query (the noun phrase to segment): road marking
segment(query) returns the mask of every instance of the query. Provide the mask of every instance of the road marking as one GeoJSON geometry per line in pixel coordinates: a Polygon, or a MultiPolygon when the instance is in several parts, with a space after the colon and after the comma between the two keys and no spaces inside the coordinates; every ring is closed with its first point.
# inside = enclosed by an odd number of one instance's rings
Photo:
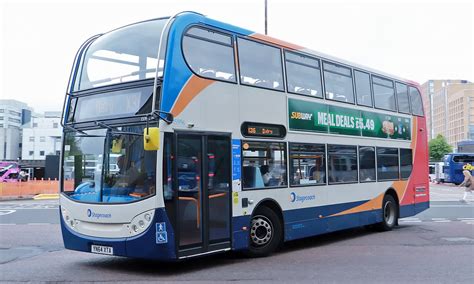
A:
{"type": "Polygon", "coordinates": [[[53,210],[57,210],[59,208],[58,206],[54,207],[49,206],[43,207],[26,207],[28,208],[22,207],[15,207],[1,206],[0,210],[44,210],[48,209],[53,210]]]}
{"type": "Polygon", "coordinates": [[[466,221],[468,221],[473,220],[474,222],[474,218],[457,218],[457,220],[466,221]]]}
{"type": "Polygon", "coordinates": [[[11,214],[15,212],[17,211],[15,210],[10,210],[12,209],[6,210],[0,209],[0,216],[11,214]]]}
{"type": "Polygon", "coordinates": [[[441,238],[447,241],[454,242],[473,242],[474,240],[474,239],[463,237],[448,237],[444,238],[441,238]]]}
{"type": "Polygon", "coordinates": [[[464,205],[430,205],[430,208],[435,208],[436,206],[436,208],[440,207],[449,208],[447,207],[457,208],[462,207],[466,208],[470,208],[474,207],[472,204],[466,204],[464,205]]]}
{"type": "Polygon", "coordinates": [[[451,220],[449,220],[446,218],[432,218],[431,220],[438,223],[444,223],[451,222],[451,220]]]}

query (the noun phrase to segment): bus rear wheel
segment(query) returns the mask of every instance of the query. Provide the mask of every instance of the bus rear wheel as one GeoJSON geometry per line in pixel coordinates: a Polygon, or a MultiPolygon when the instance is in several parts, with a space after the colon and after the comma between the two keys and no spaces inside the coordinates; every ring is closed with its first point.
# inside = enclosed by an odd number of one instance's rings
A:
{"type": "Polygon", "coordinates": [[[249,248],[247,252],[248,255],[254,257],[261,257],[268,256],[278,248],[282,241],[282,225],[276,213],[268,207],[259,207],[256,211],[251,221],[250,233],[249,237],[250,239],[249,248]]]}
{"type": "Polygon", "coordinates": [[[383,200],[382,207],[382,222],[378,224],[377,225],[377,229],[380,231],[389,231],[393,229],[396,225],[398,220],[398,205],[393,196],[388,194],[385,196],[383,200]]]}

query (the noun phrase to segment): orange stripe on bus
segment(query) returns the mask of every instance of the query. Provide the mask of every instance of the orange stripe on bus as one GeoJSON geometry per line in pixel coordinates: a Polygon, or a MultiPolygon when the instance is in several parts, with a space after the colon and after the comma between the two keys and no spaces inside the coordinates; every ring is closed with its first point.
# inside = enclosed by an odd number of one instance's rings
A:
{"type": "Polygon", "coordinates": [[[264,41],[275,44],[279,46],[280,46],[295,50],[300,50],[305,49],[304,47],[294,44],[284,41],[265,35],[257,33],[250,35],[250,37],[256,39],[264,41]]]}
{"type": "Polygon", "coordinates": [[[175,116],[178,116],[187,106],[199,93],[214,81],[205,79],[192,75],[186,84],[181,91],[175,104],[172,109],[171,113],[175,116]]]}
{"type": "Polygon", "coordinates": [[[356,213],[364,211],[368,211],[376,209],[380,209],[384,195],[384,193],[382,193],[375,198],[367,202],[360,205],[344,211],[328,216],[327,217],[339,216],[342,215],[356,213]]]}

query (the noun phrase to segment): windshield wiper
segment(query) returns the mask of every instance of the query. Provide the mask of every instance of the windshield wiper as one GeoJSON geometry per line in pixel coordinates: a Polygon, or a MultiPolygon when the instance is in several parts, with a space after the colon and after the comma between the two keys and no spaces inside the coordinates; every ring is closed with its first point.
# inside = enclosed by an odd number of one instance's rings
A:
{"type": "Polygon", "coordinates": [[[115,134],[131,135],[138,136],[142,136],[144,135],[140,133],[132,132],[122,131],[115,129],[112,127],[102,122],[97,121],[93,121],[97,124],[96,125],[101,127],[106,128],[108,133],[115,134]]]}
{"type": "Polygon", "coordinates": [[[76,132],[78,132],[84,135],[86,135],[88,134],[83,131],[75,128],[71,126],[65,125],[63,127],[69,130],[76,132]]]}

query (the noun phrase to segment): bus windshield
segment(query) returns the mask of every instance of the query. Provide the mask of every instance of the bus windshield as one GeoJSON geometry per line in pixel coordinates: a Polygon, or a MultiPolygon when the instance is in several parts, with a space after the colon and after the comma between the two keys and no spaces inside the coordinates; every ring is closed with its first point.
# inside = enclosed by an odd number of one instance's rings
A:
{"type": "Polygon", "coordinates": [[[87,49],[84,56],[75,82],[74,91],[78,91],[103,86],[125,82],[141,80],[149,78],[154,78],[159,59],[157,59],[161,33],[165,25],[166,19],[158,19],[134,24],[117,29],[107,33],[96,39],[87,49]]]}
{"type": "Polygon", "coordinates": [[[67,132],[65,136],[64,157],[63,162],[64,192],[72,199],[84,202],[103,203],[123,203],[135,201],[155,194],[156,151],[143,151],[143,126],[118,127],[119,134],[104,129],[84,131],[86,134],[75,132],[67,132]],[[120,134],[124,131],[128,134],[120,134]]]}

